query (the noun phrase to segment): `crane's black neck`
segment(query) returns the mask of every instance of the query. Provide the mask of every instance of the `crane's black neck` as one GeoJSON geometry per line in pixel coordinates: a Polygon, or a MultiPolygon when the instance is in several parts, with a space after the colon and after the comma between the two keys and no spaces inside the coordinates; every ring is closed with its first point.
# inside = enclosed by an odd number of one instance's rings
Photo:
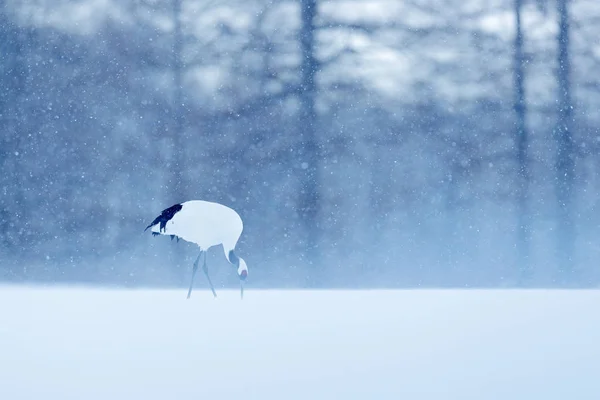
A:
{"type": "Polygon", "coordinates": [[[234,266],[239,267],[239,259],[232,249],[231,251],[230,249],[229,256],[230,257],[228,257],[231,264],[236,265],[234,266]]]}

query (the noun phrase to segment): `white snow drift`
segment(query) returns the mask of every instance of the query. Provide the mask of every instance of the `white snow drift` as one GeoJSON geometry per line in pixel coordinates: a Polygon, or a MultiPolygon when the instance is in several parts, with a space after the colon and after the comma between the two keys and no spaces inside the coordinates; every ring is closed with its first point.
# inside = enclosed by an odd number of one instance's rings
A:
{"type": "Polygon", "coordinates": [[[0,287],[0,399],[127,399],[412,399],[514,399],[600,399],[600,291],[447,291],[437,290],[369,291],[249,291],[242,302],[237,291],[221,291],[215,300],[210,293],[201,289],[188,301],[183,290],[145,290],[39,289],[0,287]]]}

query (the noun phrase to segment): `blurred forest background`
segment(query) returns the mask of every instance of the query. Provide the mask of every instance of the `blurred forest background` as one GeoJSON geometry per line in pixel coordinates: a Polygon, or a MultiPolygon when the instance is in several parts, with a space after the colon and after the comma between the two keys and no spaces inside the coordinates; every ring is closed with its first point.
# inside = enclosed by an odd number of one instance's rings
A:
{"type": "MultiPolygon", "coordinates": [[[[196,246],[143,232],[144,227],[165,207],[193,198],[220,202],[236,209],[246,223],[238,249],[250,268],[248,287],[428,287],[595,286],[599,283],[600,235],[600,9],[597,0],[228,0],[0,0],[0,168],[0,277],[1,281],[166,286],[187,285],[196,246]]],[[[208,258],[215,286],[237,285],[237,277],[219,249],[212,249],[208,258]]]]}

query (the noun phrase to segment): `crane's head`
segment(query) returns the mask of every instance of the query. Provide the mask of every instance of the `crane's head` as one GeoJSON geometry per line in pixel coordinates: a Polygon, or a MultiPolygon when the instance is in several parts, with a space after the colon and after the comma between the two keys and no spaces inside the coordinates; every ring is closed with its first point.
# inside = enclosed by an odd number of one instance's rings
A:
{"type": "Polygon", "coordinates": [[[245,262],[242,258],[239,258],[238,268],[237,271],[240,278],[240,282],[241,296],[243,299],[244,283],[248,274],[248,270],[247,266],[245,262]]]}
{"type": "Polygon", "coordinates": [[[247,266],[245,262],[242,258],[239,258],[239,263],[237,271],[239,276],[241,280],[245,280],[246,279],[248,274],[248,270],[247,266]]]}
{"type": "Polygon", "coordinates": [[[226,256],[230,263],[237,267],[237,272],[240,280],[241,295],[243,299],[243,295],[244,283],[247,277],[248,273],[248,269],[247,265],[244,260],[236,255],[233,249],[230,250],[224,246],[226,256]]]}

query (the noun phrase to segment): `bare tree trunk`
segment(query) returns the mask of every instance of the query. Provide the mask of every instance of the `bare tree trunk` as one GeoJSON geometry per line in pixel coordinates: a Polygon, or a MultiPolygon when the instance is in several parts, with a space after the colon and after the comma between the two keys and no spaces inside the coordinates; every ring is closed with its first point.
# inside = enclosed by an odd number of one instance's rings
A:
{"type": "Polygon", "coordinates": [[[558,40],[558,69],[557,73],[558,85],[558,118],[556,130],[557,138],[557,158],[556,163],[557,185],[558,216],[557,231],[557,245],[559,268],[563,283],[571,283],[574,278],[573,274],[574,262],[573,258],[575,238],[573,203],[574,190],[575,168],[573,133],[573,105],[571,95],[569,48],[570,43],[569,34],[569,18],[568,0],[558,0],[559,27],[558,40]]]}
{"type": "Polygon", "coordinates": [[[170,190],[173,203],[186,201],[184,176],[186,167],[184,158],[183,141],[184,127],[182,81],[183,66],[182,55],[183,39],[181,21],[181,6],[182,0],[173,0],[173,23],[174,21],[172,62],[174,91],[173,96],[173,122],[171,164],[170,163],[171,176],[171,180],[170,190]]]}
{"type": "MultiPolygon", "coordinates": [[[[174,25],[173,30],[172,68],[173,80],[173,97],[171,110],[172,114],[171,148],[169,170],[170,181],[167,190],[167,203],[170,205],[187,201],[186,194],[186,183],[184,179],[186,171],[185,155],[183,143],[184,126],[182,77],[183,71],[183,64],[182,55],[183,41],[181,21],[182,5],[182,0],[173,0],[172,16],[174,25]]],[[[185,253],[179,243],[174,242],[169,256],[170,262],[173,271],[180,271],[183,281],[187,278],[185,266],[185,253]]]]}
{"type": "Polygon", "coordinates": [[[5,40],[10,44],[8,54],[3,55],[2,65],[3,75],[1,79],[2,89],[0,96],[0,125],[2,141],[0,143],[0,166],[2,173],[0,184],[4,189],[0,193],[0,222],[5,228],[0,235],[0,245],[6,248],[7,252],[14,253],[26,246],[28,231],[28,206],[26,202],[26,169],[23,165],[26,161],[25,155],[27,151],[25,140],[27,136],[24,125],[26,117],[23,111],[23,102],[27,95],[27,80],[29,73],[26,47],[30,34],[27,29],[18,27],[6,13],[6,7],[3,1],[0,5],[0,21],[5,22],[1,29],[5,40]]]}
{"type": "Polygon", "coordinates": [[[301,54],[301,87],[300,91],[301,111],[300,129],[301,135],[301,152],[299,160],[301,169],[301,189],[299,203],[300,216],[305,228],[306,241],[305,245],[307,258],[312,267],[308,276],[308,286],[316,286],[318,278],[315,273],[322,267],[318,265],[320,257],[318,247],[320,238],[319,215],[320,200],[319,187],[319,148],[317,136],[317,117],[315,107],[316,85],[315,81],[318,63],[315,57],[315,17],[317,13],[317,7],[316,0],[301,0],[301,28],[300,32],[301,54]]]}
{"type": "Polygon", "coordinates": [[[516,137],[518,170],[517,183],[517,218],[518,224],[517,239],[519,279],[523,285],[530,281],[532,272],[529,258],[530,254],[531,228],[531,217],[529,207],[529,194],[530,176],[528,147],[529,149],[529,136],[526,124],[526,97],[524,83],[524,57],[523,44],[524,40],[521,19],[521,12],[524,0],[515,0],[516,33],[514,47],[514,70],[515,102],[514,107],[516,115],[516,137]]]}

